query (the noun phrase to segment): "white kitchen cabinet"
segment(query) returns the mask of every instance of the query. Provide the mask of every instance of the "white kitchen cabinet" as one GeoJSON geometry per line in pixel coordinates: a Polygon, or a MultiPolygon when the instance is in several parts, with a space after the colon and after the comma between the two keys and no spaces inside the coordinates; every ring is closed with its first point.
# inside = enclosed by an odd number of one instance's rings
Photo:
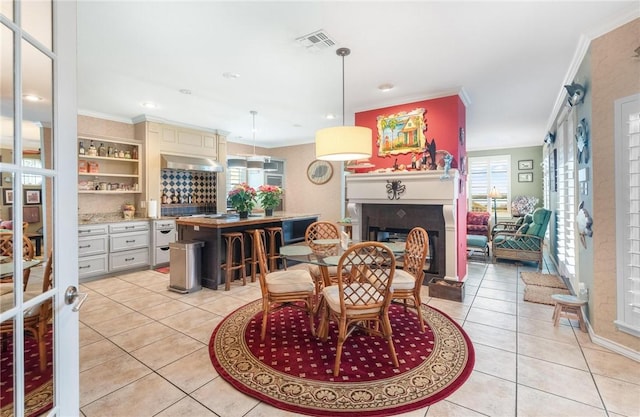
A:
{"type": "Polygon", "coordinates": [[[170,259],[170,251],[169,244],[177,240],[177,232],[175,224],[175,220],[155,220],[153,223],[153,251],[152,264],[154,267],[160,265],[169,263],[170,259]]]}
{"type": "Polygon", "coordinates": [[[128,222],[124,221],[111,223],[79,226],[78,250],[79,258],[79,279],[87,278],[133,269],[148,267],[150,263],[150,227],[148,221],[136,221],[128,222]]]}
{"type": "Polygon", "coordinates": [[[78,255],[79,257],[78,268],[79,279],[106,274],[108,271],[108,227],[104,224],[98,225],[81,225],[78,229],[78,255]]]}

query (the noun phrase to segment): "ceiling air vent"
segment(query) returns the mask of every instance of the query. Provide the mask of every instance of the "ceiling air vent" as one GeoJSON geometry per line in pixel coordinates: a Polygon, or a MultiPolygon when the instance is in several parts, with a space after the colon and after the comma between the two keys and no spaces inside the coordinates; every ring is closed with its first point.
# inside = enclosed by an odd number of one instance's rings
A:
{"type": "Polygon", "coordinates": [[[335,42],[331,39],[327,33],[321,29],[301,37],[297,38],[296,40],[300,45],[309,50],[312,51],[322,50],[326,48],[335,46],[335,42]]]}

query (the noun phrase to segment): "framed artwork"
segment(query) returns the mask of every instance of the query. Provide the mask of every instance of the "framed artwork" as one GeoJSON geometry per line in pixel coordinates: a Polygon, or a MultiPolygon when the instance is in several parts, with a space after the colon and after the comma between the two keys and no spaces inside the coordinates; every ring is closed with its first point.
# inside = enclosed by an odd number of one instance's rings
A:
{"type": "Polygon", "coordinates": [[[3,205],[9,205],[13,204],[13,189],[3,189],[3,205]]]}
{"type": "Polygon", "coordinates": [[[24,194],[25,194],[24,200],[26,205],[41,204],[41,190],[24,190],[24,194]]]}
{"type": "Polygon", "coordinates": [[[324,184],[330,180],[332,176],[333,172],[333,167],[330,162],[322,160],[315,160],[310,163],[307,169],[307,176],[310,181],[315,184],[319,185],[324,184]]]}
{"type": "Polygon", "coordinates": [[[533,172],[525,172],[523,173],[518,173],[518,182],[533,182],[533,172]]]}
{"type": "Polygon", "coordinates": [[[401,112],[389,115],[381,115],[377,117],[377,124],[378,136],[377,143],[379,156],[403,154],[411,152],[422,152],[426,145],[426,139],[424,133],[426,126],[424,118],[425,109],[419,108],[408,112],[401,112]]]}
{"type": "Polygon", "coordinates": [[[533,168],[533,160],[519,160],[518,163],[518,170],[532,170],[533,168]]]}

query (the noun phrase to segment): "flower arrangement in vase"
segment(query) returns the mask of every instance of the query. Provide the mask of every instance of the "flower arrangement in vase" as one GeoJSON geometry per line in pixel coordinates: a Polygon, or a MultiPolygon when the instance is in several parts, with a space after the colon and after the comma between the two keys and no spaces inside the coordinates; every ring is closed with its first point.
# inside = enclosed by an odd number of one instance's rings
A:
{"type": "Polygon", "coordinates": [[[228,200],[233,208],[241,215],[239,216],[245,218],[254,207],[257,194],[255,189],[251,187],[246,183],[242,183],[234,186],[232,190],[228,194],[228,200]]]}
{"type": "Polygon", "coordinates": [[[262,208],[265,210],[265,215],[269,216],[273,214],[273,209],[279,205],[284,190],[277,186],[269,185],[261,185],[258,189],[258,199],[262,208]]]}

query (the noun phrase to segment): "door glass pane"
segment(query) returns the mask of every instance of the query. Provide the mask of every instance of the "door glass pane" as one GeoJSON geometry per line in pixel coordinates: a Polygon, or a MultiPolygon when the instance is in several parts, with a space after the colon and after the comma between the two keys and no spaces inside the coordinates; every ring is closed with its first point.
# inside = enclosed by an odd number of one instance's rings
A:
{"type": "MultiPolygon", "coordinates": [[[[51,136],[53,115],[52,94],[53,86],[52,73],[53,62],[49,57],[27,42],[23,40],[23,111],[22,134],[23,157],[43,158],[45,153],[50,154],[52,140],[51,136]]],[[[15,162],[24,165],[23,160],[15,162]]]]}
{"type": "Polygon", "coordinates": [[[14,147],[14,80],[12,68],[14,63],[13,32],[3,25],[0,25],[0,68],[3,68],[0,72],[0,144],[2,151],[0,158],[0,162],[10,163],[12,158],[12,151],[14,147]]]}
{"type": "Polygon", "coordinates": [[[52,50],[52,2],[49,0],[22,0],[21,4],[22,10],[22,25],[23,29],[49,49],[52,50]]]}
{"type": "Polygon", "coordinates": [[[13,21],[13,0],[0,0],[0,13],[8,18],[13,21]]]}
{"type": "MultiPolygon", "coordinates": [[[[53,239],[52,214],[53,202],[52,189],[53,179],[39,175],[32,175],[27,172],[23,177],[30,175],[39,186],[29,185],[24,188],[24,203],[22,217],[25,225],[24,240],[29,242],[33,255],[33,262],[24,262],[25,268],[23,275],[28,276],[28,282],[24,297],[25,302],[47,291],[55,286],[55,278],[52,245],[53,239]],[[31,264],[32,268],[26,269],[31,264]]],[[[26,415],[39,414],[53,406],[53,337],[55,325],[52,320],[52,299],[49,298],[36,306],[26,310],[24,314],[25,330],[25,365],[24,369],[25,393],[25,407],[26,415]]]]}

